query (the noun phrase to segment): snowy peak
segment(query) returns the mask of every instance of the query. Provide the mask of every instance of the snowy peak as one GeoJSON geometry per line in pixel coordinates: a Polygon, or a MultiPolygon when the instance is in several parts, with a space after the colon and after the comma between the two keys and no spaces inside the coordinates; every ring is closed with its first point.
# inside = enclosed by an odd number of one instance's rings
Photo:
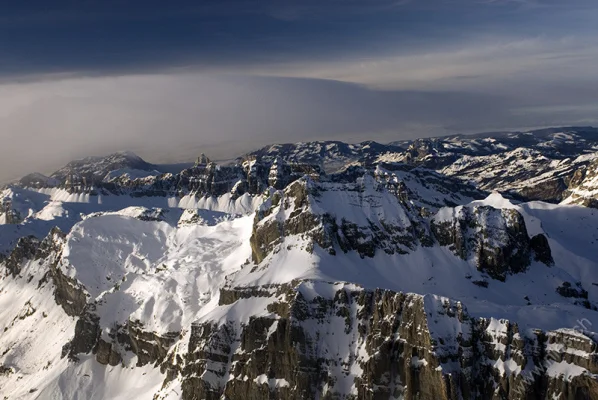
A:
{"type": "Polygon", "coordinates": [[[257,212],[252,242],[255,261],[261,262],[274,247],[285,242],[287,236],[298,235],[315,243],[332,254],[340,250],[344,252],[355,250],[360,256],[374,257],[378,249],[388,254],[406,254],[420,245],[429,246],[433,243],[425,218],[440,207],[467,201],[469,195],[482,199],[485,195],[458,181],[444,180],[434,172],[401,165],[386,165],[386,169],[379,166],[374,173],[360,167],[350,167],[338,173],[323,177],[316,181],[309,178],[297,180],[281,191],[270,191],[267,199],[257,212]]]}
{"type": "Polygon", "coordinates": [[[273,191],[257,212],[251,240],[254,263],[278,266],[279,253],[305,251],[317,258],[320,250],[329,255],[354,252],[362,258],[367,257],[376,259],[378,255],[404,255],[421,252],[436,245],[448,247],[453,254],[471,265],[483,276],[484,280],[493,279],[504,281],[508,275],[526,272],[534,260],[549,266],[554,264],[550,245],[545,235],[540,232],[530,237],[523,215],[510,203],[499,195],[490,196],[485,202],[496,204],[503,201],[504,208],[496,208],[489,204],[460,206],[440,209],[436,214],[424,213],[404,205],[397,196],[388,190],[384,182],[377,182],[374,177],[365,173],[352,183],[316,182],[309,180],[297,180],[283,191],[273,191]]]}

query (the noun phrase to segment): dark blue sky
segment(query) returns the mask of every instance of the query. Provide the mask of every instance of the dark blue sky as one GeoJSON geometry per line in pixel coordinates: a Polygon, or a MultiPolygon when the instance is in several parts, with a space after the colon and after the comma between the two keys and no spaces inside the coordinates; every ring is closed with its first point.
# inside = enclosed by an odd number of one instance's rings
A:
{"type": "Polygon", "coordinates": [[[561,125],[598,125],[598,0],[278,0],[162,1],[70,0],[0,1],[0,140],[0,179],[36,169],[46,170],[73,157],[128,148],[157,161],[190,158],[204,148],[215,158],[228,157],[268,143],[314,139],[373,140],[386,141],[430,135],[561,125]]]}
{"type": "Polygon", "coordinates": [[[361,57],[373,57],[400,52],[404,54],[451,46],[480,37],[497,36],[538,36],[555,37],[572,34],[595,35],[596,2],[592,0],[411,0],[307,0],[301,1],[273,0],[128,1],[100,0],[96,1],[74,0],[17,1],[7,0],[0,5],[0,75],[19,76],[52,72],[105,73],[160,70],[171,67],[215,68],[229,66],[239,69],[246,65],[257,65],[284,62],[326,60],[361,57]]]}

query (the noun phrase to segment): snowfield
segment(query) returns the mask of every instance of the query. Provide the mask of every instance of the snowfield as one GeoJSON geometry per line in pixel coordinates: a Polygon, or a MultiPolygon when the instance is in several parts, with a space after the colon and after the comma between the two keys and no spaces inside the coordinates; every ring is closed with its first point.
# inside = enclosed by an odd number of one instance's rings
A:
{"type": "Polygon", "coordinates": [[[213,225],[191,225],[179,227],[164,221],[142,221],[132,216],[130,207],[121,212],[104,214],[88,218],[75,225],[68,236],[60,265],[65,275],[76,279],[86,287],[90,295],[101,304],[98,312],[107,327],[114,322],[123,323],[129,318],[147,322],[146,327],[157,333],[178,331],[191,324],[203,306],[216,296],[226,277],[239,270],[241,266],[250,256],[249,238],[251,234],[252,216],[239,217],[213,225]]]}

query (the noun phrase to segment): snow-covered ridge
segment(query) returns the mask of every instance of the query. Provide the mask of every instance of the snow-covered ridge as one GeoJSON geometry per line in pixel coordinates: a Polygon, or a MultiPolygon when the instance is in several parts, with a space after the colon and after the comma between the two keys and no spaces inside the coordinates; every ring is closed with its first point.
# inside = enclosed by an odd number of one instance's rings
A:
{"type": "Polygon", "coordinates": [[[136,197],[129,194],[120,195],[70,191],[64,188],[22,188],[15,186],[0,192],[0,228],[0,253],[8,253],[16,243],[19,237],[33,235],[41,239],[55,226],[67,232],[79,221],[89,214],[100,212],[114,212],[130,207],[158,208],[171,211],[176,214],[187,210],[203,210],[234,215],[250,215],[263,201],[262,197],[248,194],[237,196],[227,193],[217,197],[191,193],[180,196],[175,195],[136,197]]]}

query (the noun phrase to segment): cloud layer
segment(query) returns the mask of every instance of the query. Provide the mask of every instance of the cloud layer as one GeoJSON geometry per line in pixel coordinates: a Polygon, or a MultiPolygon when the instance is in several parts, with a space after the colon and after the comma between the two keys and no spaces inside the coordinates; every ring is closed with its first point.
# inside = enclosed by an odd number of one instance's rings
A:
{"type": "Polygon", "coordinates": [[[153,161],[170,161],[191,158],[202,149],[217,158],[229,158],[267,143],[318,139],[365,140],[394,140],[421,136],[554,125],[598,124],[598,57],[597,34],[598,3],[593,0],[382,0],[272,1],[238,0],[181,2],[175,7],[159,1],[107,2],[8,2],[0,7],[0,181],[36,170],[48,171],[74,157],[130,148],[153,161]]]}

